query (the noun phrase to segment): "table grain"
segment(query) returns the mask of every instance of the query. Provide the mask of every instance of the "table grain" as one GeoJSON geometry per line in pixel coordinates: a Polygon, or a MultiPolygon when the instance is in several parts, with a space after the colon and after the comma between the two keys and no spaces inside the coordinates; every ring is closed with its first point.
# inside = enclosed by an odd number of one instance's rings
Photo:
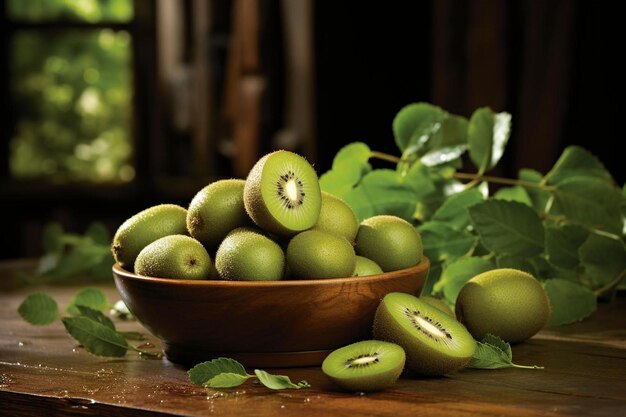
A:
{"type": "MultiPolygon", "coordinates": [[[[545,365],[545,370],[506,369],[489,371],[467,369],[445,377],[431,378],[406,375],[391,389],[375,393],[346,393],[336,388],[317,367],[276,369],[270,372],[287,375],[294,381],[306,380],[312,385],[310,389],[274,391],[249,382],[238,388],[220,391],[194,386],[187,379],[186,369],[163,359],[145,359],[132,352],[121,358],[106,358],[90,355],[69,337],[60,321],[44,327],[28,325],[16,312],[18,306],[29,293],[42,290],[52,295],[63,309],[74,294],[85,285],[66,286],[29,286],[0,290],[0,416],[76,416],[99,415],[132,416],[178,415],[199,416],[395,416],[615,416],[626,415],[626,298],[620,297],[610,303],[602,303],[592,317],[580,323],[544,330],[527,342],[512,346],[515,363],[545,365]]],[[[139,323],[117,321],[116,325],[121,330],[144,332],[151,343],[159,344],[139,323]]],[[[120,298],[113,285],[99,286],[113,302],[120,298]]],[[[9,281],[7,268],[0,268],[0,280],[9,281]]]]}

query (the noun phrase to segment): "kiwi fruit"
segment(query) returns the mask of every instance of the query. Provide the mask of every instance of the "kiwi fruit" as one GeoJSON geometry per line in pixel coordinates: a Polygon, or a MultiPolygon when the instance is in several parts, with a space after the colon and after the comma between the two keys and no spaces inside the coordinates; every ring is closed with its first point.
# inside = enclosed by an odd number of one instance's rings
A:
{"type": "Polygon", "coordinates": [[[455,312],[447,305],[445,301],[440,298],[429,296],[420,296],[419,299],[434,307],[440,310],[450,316],[455,318],[455,312]]]}
{"type": "Polygon", "coordinates": [[[344,237],[318,230],[306,230],[292,238],[287,247],[287,262],[291,276],[301,279],[310,279],[344,277],[352,276],[355,268],[356,256],[352,246],[344,237]]]}
{"type": "Polygon", "coordinates": [[[218,248],[215,258],[215,266],[220,278],[226,280],[267,281],[280,280],[284,277],[285,263],[285,254],[278,244],[258,230],[247,227],[242,227],[231,231],[222,242],[218,248]]]}
{"type": "Polygon", "coordinates": [[[253,225],[245,210],[243,199],[243,192],[245,181],[240,179],[226,179],[214,182],[201,189],[193,198],[187,211],[186,224],[190,235],[201,242],[205,247],[215,249],[230,231],[242,226],[253,225]]]}
{"type": "Polygon", "coordinates": [[[153,277],[193,280],[209,278],[212,265],[211,258],[202,244],[194,238],[184,235],[169,235],[156,240],[142,249],[135,261],[135,274],[153,277]]]}
{"type": "Polygon", "coordinates": [[[373,261],[367,258],[360,256],[356,256],[355,268],[352,276],[365,276],[381,274],[383,273],[382,269],[373,261]]]}
{"type": "Polygon", "coordinates": [[[359,226],[356,238],[356,254],[372,260],[378,264],[384,272],[394,271],[407,268],[419,264],[423,257],[423,245],[420,236],[415,228],[407,221],[396,216],[386,215],[377,215],[363,220],[359,226]]]}
{"type": "Polygon", "coordinates": [[[472,358],[476,348],[476,342],[464,326],[445,313],[410,294],[394,292],[386,295],[381,302],[375,313],[373,329],[374,338],[395,343],[403,347],[406,353],[406,364],[407,368],[417,373],[425,375],[444,375],[458,370],[466,366],[472,358]]]}
{"type": "Polygon", "coordinates": [[[180,206],[172,204],[163,204],[148,208],[136,214],[128,219],[120,225],[115,234],[112,243],[112,253],[115,260],[122,268],[132,271],[134,267],[135,260],[137,256],[144,247],[158,239],[165,236],[179,234],[187,234],[186,220],[187,214],[187,210],[180,206]]]}
{"type": "Polygon", "coordinates": [[[401,346],[388,342],[375,340],[367,340],[351,344],[333,351],[325,359],[322,364],[322,372],[339,386],[349,391],[362,392],[383,390],[393,385],[398,379],[403,370],[405,362],[405,353],[401,346]]]}
{"type": "Polygon", "coordinates": [[[549,300],[544,290],[540,284],[532,275],[520,270],[508,268],[499,268],[476,275],[464,284],[456,300],[456,316],[477,340],[481,340],[486,334],[491,333],[510,343],[521,342],[533,336],[545,326],[551,313],[549,300]]]}
{"type": "Polygon", "coordinates": [[[318,220],[313,229],[320,230],[340,235],[353,243],[357,233],[358,223],[355,215],[353,211],[344,201],[333,195],[326,192],[321,192],[321,207],[318,220]]]}
{"type": "Polygon", "coordinates": [[[289,237],[314,226],[318,219],[321,206],[321,193],[316,172],[306,159],[294,153],[282,149],[268,154],[259,159],[250,171],[245,183],[243,196],[245,209],[256,225],[267,232],[275,235],[289,237]]]}

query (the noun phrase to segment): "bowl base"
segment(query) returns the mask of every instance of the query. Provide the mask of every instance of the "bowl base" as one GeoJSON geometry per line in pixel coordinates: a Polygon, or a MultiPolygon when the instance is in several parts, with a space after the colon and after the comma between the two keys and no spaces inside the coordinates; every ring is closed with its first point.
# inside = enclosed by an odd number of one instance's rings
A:
{"type": "Polygon", "coordinates": [[[195,347],[176,345],[164,343],[163,346],[166,358],[171,362],[191,367],[199,363],[221,357],[225,357],[237,360],[248,368],[283,368],[296,367],[319,366],[332,350],[303,351],[299,352],[224,352],[204,351],[195,347]]]}

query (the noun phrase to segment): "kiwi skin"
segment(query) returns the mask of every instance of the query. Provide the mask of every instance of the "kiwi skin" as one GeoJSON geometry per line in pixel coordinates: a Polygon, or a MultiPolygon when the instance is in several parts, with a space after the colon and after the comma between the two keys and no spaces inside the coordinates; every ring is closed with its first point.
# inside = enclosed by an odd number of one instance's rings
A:
{"type": "MultiPolygon", "coordinates": [[[[322,372],[337,385],[348,391],[357,392],[367,392],[383,390],[395,384],[399,378],[404,368],[406,357],[404,350],[399,346],[388,342],[375,340],[368,340],[354,343],[335,350],[329,354],[322,364],[322,372]],[[369,370],[364,370],[365,372],[355,372],[351,375],[349,369],[346,369],[346,361],[350,358],[356,358],[367,356],[371,349],[378,350],[384,350],[392,353],[398,364],[385,371],[380,371],[373,367],[369,370]]],[[[382,361],[394,360],[391,355],[381,357],[382,361]]]]}
{"type": "Polygon", "coordinates": [[[423,257],[423,246],[420,235],[410,223],[396,216],[386,215],[377,215],[363,220],[359,226],[356,238],[356,254],[372,260],[378,264],[384,272],[394,271],[411,267],[420,263],[423,257]]]}
{"type": "Polygon", "coordinates": [[[545,326],[551,314],[551,309],[548,297],[539,282],[531,275],[523,271],[509,268],[499,268],[476,275],[469,280],[462,288],[456,300],[456,316],[468,329],[475,339],[482,340],[486,334],[491,333],[510,343],[517,343],[526,340],[534,335],[545,326]]]}
{"type": "Polygon", "coordinates": [[[318,230],[309,230],[301,233],[292,238],[287,247],[287,262],[291,277],[299,279],[316,279],[346,277],[352,276],[355,267],[356,257],[353,247],[345,238],[329,233],[318,230]]]}
{"type": "Polygon", "coordinates": [[[215,249],[229,232],[239,227],[253,225],[246,212],[243,201],[243,192],[245,181],[240,179],[226,179],[216,181],[201,189],[193,198],[189,206],[186,219],[187,228],[190,235],[199,241],[208,248],[215,249]]]}
{"type": "Polygon", "coordinates": [[[192,280],[209,279],[212,266],[211,258],[202,244],[197,240],[185,235],[171,235],[160,238],[146,246],[138,255],[135,264],[135,273],[139,275],[160,278],[185,279],[192,280]]]}
{"type": "Polygon", "coordinates": [[[321,191],[322,196],[320,213],[316,225],[311,229],[325,231],[339,235],[345,238],[350,242],[354,242],[358,228],[358,223],[355,215],[352,209],[341,199],[329,193],[321,191]]]}
{"type": "Polygon", "coordinates": [[[244,206],[249,216],[258,227],[271,234],[282,237],[291,237],[302,231],[307,230],[314,226],[318,219],[321,206],[321,192],[317,175],[306,159],[294,153],[283,150],[278,150],[265,155],[257,161],[249,173],[245,182],[243,198],[244,198],[244,206]],[[263,173],[265,166],[272,157],[279,154],[287,154],[292,155],[295,163],[307,164],[305,166],[310,167],[310,171],[314,177],[310,185],[311,189],[307,198],[311,205],[312,214],[311,218],[305,219],[299,227],[295,229],[287,227],[273,216],[263,198],[261,187],[263,173]]]}
{"type": "Polygon", "coordinates": [[[379,265],[373,261],[367,258],[360,256],[356,256],[355,268],[352,276],[365,276],[382,274],[383,272],[379,265]]]}
{"type": "Polygon", "coordinates": [[[148,208],[136,214],[129,218],[120,225],[115,234],[112,243],[112,253],[116,262],[123,268],[130,271],[134,270],[135,259],[143,248],[149,244],[162,237],[170,235],[183,234],[187,234],[186,220],[187,214],[187,210],[180,206],[172,204],[163,204],[148,208]]]}
{"type": "Polygon", "coordinates": [[[285,262],[284,253],[280,246],[256,228],[242,227],[231,231],[221,243],[216,253],[215,260],[215,266],[220,278],[226,280],[257,281],[265,281],[280,280],[284,278],[285,262]]]}
{"type": "Polygon", "coordinates": [[[400,345],[406,351],[406,364],[407,368],[419,374],[431,376],[444,375],[457,371],[467,366],[471,359],[476,348],[476,343],[464,326],[442,312],[415,297],[408,294],[389,293],[384,297],[376,311],[373,326],[373,334],[375,339],[388,341],[400,345]],[[459,341],[463,340],[466,344],[466,355],[447,355],[443,347],[435,347],[421,341],[407,331],[392,314],[385,302],[387,297],[392,297],[396,294],[400,294],[403,297],[412,297],[414,303],[418,303],[421,311],[426,311],[433,320],[440,322],[448,321],[454,325],[454,329],[459,341]]]}
{"type": "Polygon", "coordinates": [[[430,296],[420,296],[419,299],[438,309],[446,314],[451,317],[456,318],[455,314],[452,310],[442,299],[430,296]]]}

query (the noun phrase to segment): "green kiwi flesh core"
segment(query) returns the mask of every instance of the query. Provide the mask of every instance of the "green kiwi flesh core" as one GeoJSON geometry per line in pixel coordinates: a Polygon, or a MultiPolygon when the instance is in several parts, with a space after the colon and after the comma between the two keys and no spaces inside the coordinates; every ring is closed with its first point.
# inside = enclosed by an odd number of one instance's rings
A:
{"type": "Polygon", "coordinates": [[[302,230],[312,227],[317,221],[317,214],[320,210],[321,200],[317,175],[308,163],[299,163],[299,159],[294,160],[293,155],[277,153],[269,158],[263,168],[261,183],[261,192],[263,200],[272,217],[279,220],[282,225],[293,230],[302,230]]]}
{"type": "Polygon", "coordinates": [[[456,357],[465,357],[472,354],[475,347],[474,341],[466,331],[454,331],[460,326],[461,330],[465,330],[456,320],[435,308],[411,296],[400,293],[393,293],[386,296],[383,301],[387,309],[404,330],[434,349],[445,351],[445,355],[456,357]]]}
{"type": "Polygon", "coordinates": [[[396,370],[404,364],[405,356],[403,349],[396,345],[380,341],[369,341],[365,342],[359,342],[337,350],[331,353],[323,365],[323,371],[332,373],[333,377],[344,379],[361,378],[365,376],[370,377],[377,374],[381,374],[396,370]],[[353,349],[358,345],[358,349],[353,349]]]}

